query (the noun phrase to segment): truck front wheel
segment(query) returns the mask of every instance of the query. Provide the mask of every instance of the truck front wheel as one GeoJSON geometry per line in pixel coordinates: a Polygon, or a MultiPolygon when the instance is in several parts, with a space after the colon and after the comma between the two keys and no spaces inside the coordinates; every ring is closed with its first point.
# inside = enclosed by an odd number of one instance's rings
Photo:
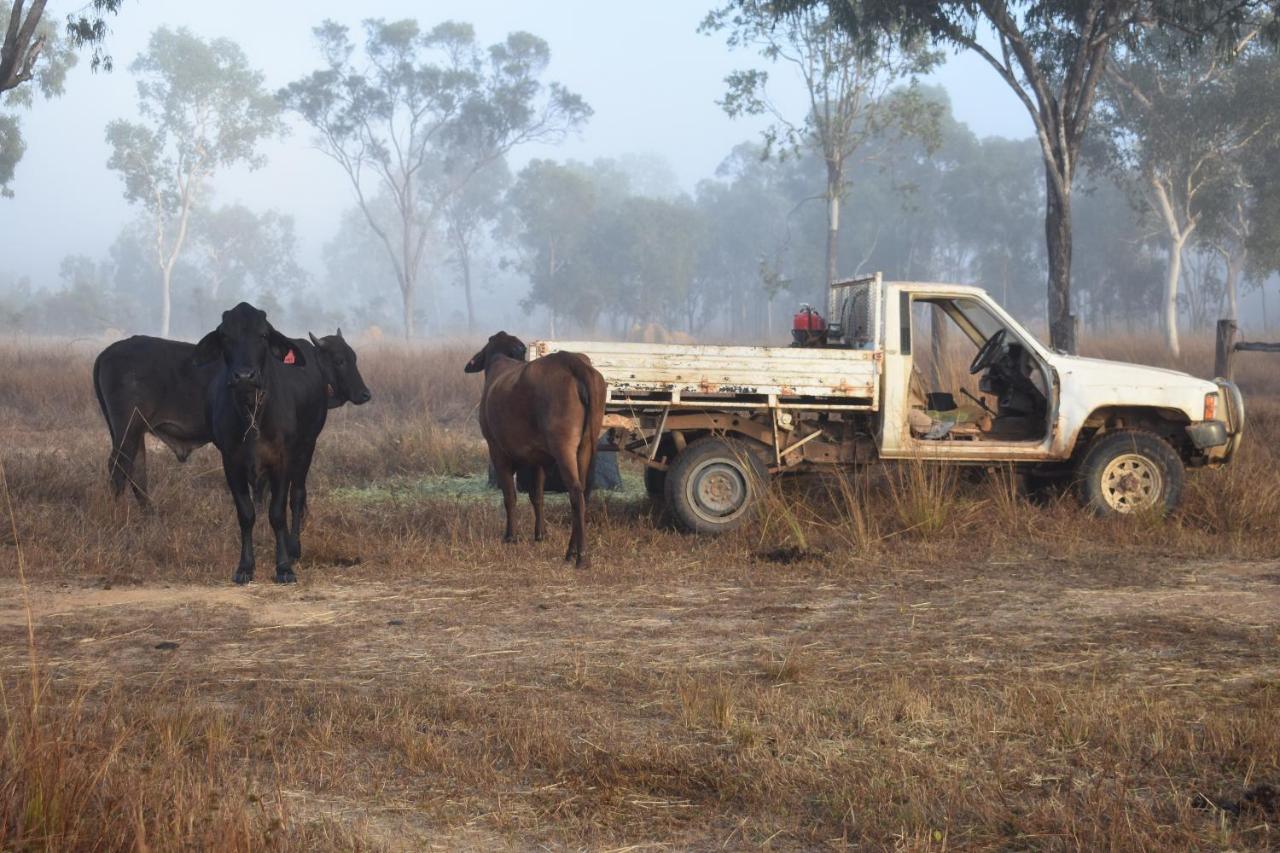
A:
{"type": "Polygon", "coordinates": [[[1184,468],[1181,460],[1170,445],[1158,436],[1141,430],[1120,430],[1104,434],[1093,441],[1079,465],[1078,472],[1082,502],[1096,514],[1104,516],[1150,511],[1164,512],[1173,510],[1179,502],[1184,482],[1184,468]]]}
{"type": "Polygon", "coordinates": [[[666,473],[665,482],[666,503],[677,523],[687,531],[706,534],[720,534],[737,528],[754,514],[769,475],[766,466],[755,451],[744,442],[730,438],[707,437],[692,443],[677,455],[666,473]]]}

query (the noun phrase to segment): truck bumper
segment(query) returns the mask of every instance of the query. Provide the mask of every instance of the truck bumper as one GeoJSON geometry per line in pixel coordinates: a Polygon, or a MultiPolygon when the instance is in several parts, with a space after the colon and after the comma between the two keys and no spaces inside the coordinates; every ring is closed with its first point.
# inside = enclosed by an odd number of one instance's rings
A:
{"type": "Polygon", "coordinates": [[[1197,449],[1202,451],[1225,446],[1230,440],[1225,422],[1216,420],[1190,423],[1185,429],[1192,443],[1197,449]]]}
{"type": "Polygon", "coordinates": [[[1235,453],[1242,439],[1245,425],[1245,408],[1243,398],[1237,386],[1228,380],[1219,378],[1214,380],[1219,388],[1220,401],[1218,412],[1226,414],[1226,421],[1206,421],[1190,424],[1187,428],[1188,435],[1193,443],[1204,455],[1205,462],[1212,467],[1227,463],[1235,453]]]}

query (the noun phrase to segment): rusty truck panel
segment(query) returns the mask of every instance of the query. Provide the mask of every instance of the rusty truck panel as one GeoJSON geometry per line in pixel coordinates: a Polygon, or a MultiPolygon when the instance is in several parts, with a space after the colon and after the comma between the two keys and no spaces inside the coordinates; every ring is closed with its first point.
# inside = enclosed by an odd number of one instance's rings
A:
{"type": "Polygon", "coordinates": [[[559,350],[585,353],[608,383],[611,406],[641,401],[676,406],[762,406],[781,408],[872,410],[877,406],[880,376],[879,354],[871,350],[738,346],[700,346],[586,341],[535,341],[528,357],[537,358],[559,350]]]}

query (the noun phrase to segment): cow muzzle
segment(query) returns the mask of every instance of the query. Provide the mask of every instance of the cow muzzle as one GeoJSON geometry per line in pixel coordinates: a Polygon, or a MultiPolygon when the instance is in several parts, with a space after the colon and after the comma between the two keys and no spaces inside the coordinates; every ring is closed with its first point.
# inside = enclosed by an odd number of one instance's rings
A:
{"type": "Polygon", "coordinates": [[[245,388],[253,388],[255,389],[260,387],[260,379],[258,371],[252,368],[238,368],[229,372],[227,383],[228,387],[245,388]]]}

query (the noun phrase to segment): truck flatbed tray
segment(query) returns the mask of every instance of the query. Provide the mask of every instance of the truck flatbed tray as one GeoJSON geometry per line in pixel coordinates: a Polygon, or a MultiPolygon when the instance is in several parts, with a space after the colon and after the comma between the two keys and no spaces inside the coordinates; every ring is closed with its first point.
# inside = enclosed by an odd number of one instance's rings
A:
{"type": "Polygon", "coordinates": [[[555,340],[534,342],[529,357],[540,357],[560,350],[586,354],[608,383],[610,405],[753,406],[776,406],[791,408],[873,409],[878,395],[879,353],[872,350],[815,348],[686,345],[555,340]]]}

